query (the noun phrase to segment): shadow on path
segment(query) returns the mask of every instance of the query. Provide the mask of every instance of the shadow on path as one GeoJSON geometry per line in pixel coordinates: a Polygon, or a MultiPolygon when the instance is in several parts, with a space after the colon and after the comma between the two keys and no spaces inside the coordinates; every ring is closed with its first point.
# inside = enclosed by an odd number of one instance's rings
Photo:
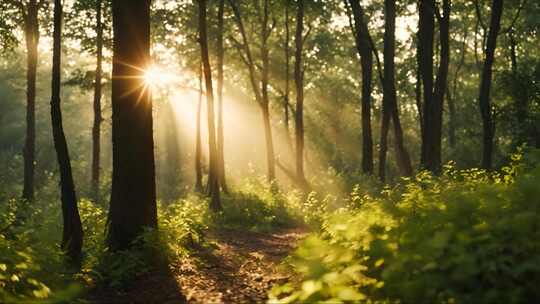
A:
{"type": "Polygon", "coordinates": [[[298,240],[305,234],[303,229],[293,229],[279,230],[272,233],[258,233],[246,231],[230,230],[213,231],[208,238],[217,245],[214,251],[204,250],[197,254],[196,259],[190,258],[182,259],[171,265],[172,270],[176,275],[183,294],[185,294],[190,303],[261,303],[267,299],[267,293],[273,284],[283,282],[289,277],[277,268],[279,264],[294,248],[298,240]]]}

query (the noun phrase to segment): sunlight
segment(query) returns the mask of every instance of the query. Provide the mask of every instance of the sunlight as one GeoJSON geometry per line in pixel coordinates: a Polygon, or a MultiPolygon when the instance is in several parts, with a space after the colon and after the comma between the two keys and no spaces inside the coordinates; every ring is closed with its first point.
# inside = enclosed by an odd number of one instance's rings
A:
{"type": "Polygon", "coordinates": [[[157,87],[155,86],[160,86],[165,87],[174,84],[180,77],[174,73],[156,65],[152,65],[144,71],[144,80],[147,85],[157,87]]]}

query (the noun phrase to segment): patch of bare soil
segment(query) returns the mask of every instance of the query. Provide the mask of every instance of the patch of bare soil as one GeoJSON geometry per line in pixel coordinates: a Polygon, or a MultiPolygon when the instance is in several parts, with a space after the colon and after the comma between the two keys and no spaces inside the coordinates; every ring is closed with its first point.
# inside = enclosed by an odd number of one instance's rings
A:
{"type": "Polygon", "coordinates": [[[299,239],[305,235],[305,230],[297,228],[280,230],[269,233],[259,233],[235,230],[223,230],[210,232],[207,238],[209,242],[214,244],[214,249],[200,248],[191,256],[172,261],[163,269],[157,269],[137,280],[125,290],[121,291],[102,289],[92,291],[85,300],[91,303],[189,303],[263,303],[267,298],[267,293],[274,283],[284,283],[289,277],[279,266],[280,262],[294,249],[299,239]]]}
{"type": "Polygon", "coordinates": [[[304,230],[298,228],[277,231],[269,234],[234,230],[225,230],[213,232],[210,236],[210,241],[215,242],[217,248],[211,252],[203,251],[197,255],[197,259],[189,258],[182,259],[171,265],[171,269],[178,279],[179,287],[189,303],[260,303],[266,301],[268,290],[276,283],[283,283],[289,276],[278,269],[279,264],[295,247],[299,238],[305,235],[304,230]]]}

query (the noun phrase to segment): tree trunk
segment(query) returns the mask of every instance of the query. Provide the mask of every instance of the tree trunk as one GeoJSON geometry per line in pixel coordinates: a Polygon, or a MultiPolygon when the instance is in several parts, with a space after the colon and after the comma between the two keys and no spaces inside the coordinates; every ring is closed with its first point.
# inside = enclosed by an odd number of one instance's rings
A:
{"type": "Polygon", "coordinates": [[[265,134],[266,141],[268,176],[268,181],[272,183],[275,179],[275,156],[273,140],[269,106],[268,86],[269,80],[269,50],[267,45],[270,34],[268,27],[268,23],[269,7],[268,0],[264,0],[262,36],[261,50],[262,68],[261,86],[262,98],[262,111],[265,134]]]}
{"type": "Polygon", "coordinates": [[[261,48],[260,47],[262,65],[260,87],[258,86],[257,79],[255,72],[255,65],[245,29],[239,7],[235,1],[229,0],[231,6],[242,38],[242,44],[236,46],[241,54],[248,69],[250,82],[255,96],[256,101],[260,107],[262,116],[265,135],[267,155],[267,180],[272,183],[275,179],[275,155],[273,141],[269,107],[268,90],[268,83],[269,63],[267,41],[270,35],[268,28],[268,0],[265,0],[264,7],[264,18],[262,27],[261,48]]]}
{"type": "Polygon", "coordinates": [[[31,202],[34,198],[34,182],[35,160],[35,110],[36,88],[36,78],[38,54],[39,29],[38,18],[38,5],[36,0],[30,0],[26,6],[26,15],[24,19],[24,29],[27,53],[27,69],[26,73],[27,87],[26,96],[27,94],[26,121],[26,135],[23,153],[24,159],[24,178],[22,198],[31,202]]]}
{"type": "Polygon", "coordinates": [[[68,148],[62,124],[60,88],[61,84],[60,80],[61,74],[61,39],[62,17],[62,7],[61,0],[54,0],[54,22],[53,45],[52,86],[51,109],[51,118],[54,143],[60,172],[60,181],[63,222],[63,233],[61,247],[71,257],[75,258],[80,256],[83,242],[83,231],[77,205],[77,201],[71,167],[68,148]]]}
{"type": "Polygon", "coordinates": [[[284,44],[285,56],[285,88],[283,109],[284,111],[284,124],[286,136],[287,143],[292,152],[292,142],[290,136],[289,118],[290,94],[290,39],[289,16],[289,1],[286,1],[285,6],[285,40],[284,44]]]}
{"type": "Polygon", "coordinates": [[[195,139],[196,143],[195,160],[196,181],[195,184],[195,191],[201,193],[203,192],[202,179],[202,151],[201,128],[201,120],[202,102],[203,88],[202,81],[203,83],[202,61],[199,65],[199,80],[198,78],[199,86],[199,91],[197,108],[196,119],[196,132],[195,139]]]}
{"type": "Polygon", "coordinates": [[[101,18],[102,14],[102,0],[97,0],[96,5],[96,12],[97,16],[96,21],[97,47],[96,51],[97,53],[97,57],[94,88],[94,101],[93,105],[94,115],[94,121],[92,131],[92,167],[91,190],[93,196],[96,201],[99,200],[100,169],[100,134],[102,118],[101,112],[102,78],[102,64],[103,42],[103,31],[101,18]]]}
{"type": "Polygon", "coordinates": [[[366,174],[373,174],[373,145],[371,123],[371,102],[373,55],[373,51],[371,46],[369,32],[362,7],[361,6],[359,0],[348,0],[351,7],[354,19],[354,26],[355,42],[360,58],[362,69],[362,96],[361,100],[362,124],[362,171],[366,174]]]}
{"type": "Polygon", "coordinates": [[[433,103],[431,108],[431,112],[425,114],[433,116],[432,125],[430,125],[430,137],[429,144],[427,148],[429,157],[427,162],[431,164],[430,170],[437,173],[441,171],[441,154],[442,132],[442,123],[443,109],[448,77],[449,63],[450,56],[449,31],[451,7],[451,0],[443,0],[443,15],[438,17],[439,23],[440,56],[439,65],[433,96],[433,103]]]}
{"type": "Polygon", "coordinates": [[[228,186],[227,188],[224,155],[224,135],[223,112],[223,81],[224,75],[223,71],[224,57],[223,36],[224,28],[224,8],[225,0],[220,0],[219,4],[218,15],[217,56],[217,83],[218,105],[217,137],[218,163],[219,183],[224,192],[228,192],[228,186]]]}
{"type": "Polygon", "coordinates": [[[210,208],[214,211],[218,211],[222,209],[220,200],[218,157],[216,143],[216,135],[214,109],[214,100],[211,70],[208,51],[207,30],[207,23],[206,0],[199,0],[199,40],[201,51],[201,56],[203,67],[205,82],[207,105],[209,148],[209,167],[208,188],[210,199],[211,197],[210,208]]]}
{"type": "Polygon", "coordinates": [[[144,73],[150,62],[150,0],[114,0],[113,5],[113,20],[114,36],[113,59],[112,103],[113,170],[111,198],[108,222],[108,241],[110,249],[121,249],[129,247],[138,236],[147,228],[157,228],[157,218],[152,106],[151,96],[148,85],[144,83],[144,73]]]}
{"type": "Polygon", "coordinates": [[[403,176],[412,176],[412,167],[409,155],[403,143],[403,133],[399,117],[395,84],[395,33],[396,5],[394,0],[385,0],[385,22],[384,45],[384,66],[383,99],[383,115],[381,130],[381,146],[379,158],[379,176],[381,181],[385,181],[387,142],[387,137],[389,126],[390,118],[392,118],[394,129],[396,160],[401,172],[403,176]]]}
{"type": "Polygon", "coordinates": [[[296,153],[296,176],[299,181],[305,181],[304,166],[304,135],[303,112],[304,93],[303,90],[303,64],[302,60],[303,34],[304,4],[304,0],[298,0],[295,41],[296,48],[295,53],[295,70],[294,70],[296,90],[296,100],[295,123],[296,153]]]}
{"type": "Polygon", "coordinates": [[[491,10],[491,16],[490,25],[485,52],[485,59],[482,72],[479,96],[479,105],[483,123],[483,143],[482,166],[485,169],[490,170],[492,167],[492,156],[494,133],[494,126],[495,126],[492,115],[490,96],[492,73],[492,68],[494,61],[494,55],[497,37],[500,29],[500,23],[503,7],[503,0],[493,0],[491,10]]]}
{"type": "Polygon", "coordinates": [[[434,61],[433,56],[434,52],[433,48],[435,20],[434,18],[436,8],[434,0],[420,1],[419,6],[420,15],[418,37],[419,45],[418,49],[419,63],[419,68],[422,78],[424,103],[423,104],[423,122],[421,162],[422,167],[436,174],[440,173],[441,167],[442,115],[444,95],[446,91],[449,57],[449,28],[450,0],[443,0],[443,12],[444,16],[439,16],[440,30],[440,57],[439,68],[437,74],[437,78],[434,85],[433,74],[434,61]]]}

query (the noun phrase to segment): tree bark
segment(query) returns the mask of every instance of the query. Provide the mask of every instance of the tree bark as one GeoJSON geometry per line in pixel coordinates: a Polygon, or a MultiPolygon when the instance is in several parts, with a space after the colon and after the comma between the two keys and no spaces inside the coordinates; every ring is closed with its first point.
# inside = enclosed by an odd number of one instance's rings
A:
{"type": "Polygon", "coordinates": [[[224,192],[228,192],[228,189],[226,181],[225,163],[224,154],[224,134],[223,111],[223,82],[224,74],[223,70],[224,60],[224,48],[223,44],[224,24],[224,8],[225,0],[220,0],[218,11],[218,22],[217,45],[217,84],[218,106],[217,135],[218,163],[219,183],[224,192]]]}
{"type": "Polygon", "coordinates": [[[199,85],[199,91],[197,108],[196,119],[196,132],[195,139],[196,143],[195,160],[195,168],[196,176],[195,187],[195,191],[201,193],[203,192],[202,179],[202,151],[201,128],[201,116],[202,106],[203,84],[202,84],[203,80],[202,61],[199,65],[199,77],[198,81],[199,85]]]}
{"type": "Polygon", "coordinates": [[[361,99],[362,131],[362,172],[366,174],[373,174],[373,144],[371,122],[371,104],[372,82],[373,54],[373,50],[370,41],[371,40],[365,17],[364,12],[359,0],[348,0],[351,7],[354,19],[354,31],[356,47],[360,56],[360,61],[362,68],[362,95],[361,99]]]}
{"type": "Polygon", "coordinates": [[[383,183],[386,179],[387,138],[389,128],[390,118],[392,118],[394,129],[396,160],[402,175],[407,176],[412,175],[412,167],[408,152],[405,147],[403,141],[403,133],[399,117],[399,112],[397,106],[397,100],[395,84],[395,31],[396,5],[394,0],[385,0],[385,22],[384,45],[384,64],[383,99],[381,133],[379,160],[379,178],[383,183]]]}
{"type": "Polygon", "coordinates": [[[443,0],[443,17],[437,11],[440,27],[440,55],[439,66],[435,83],[433,79],[433,71],[434,63],[433,56],[434,52],[433,47],[436,8],[434,0],[419,1],[419,26],[418,37],[419,45],[418,49],[419,63],[419,69],[422,77],[423,93],[423,122],[421,162],[422,167],[436,174],[440,173],[441,167],[442,115],[444,96],[446,91],[449,57],[449,18],[451,5],[450,0],[443,0]]]}
{"type": "Polygon", "coordinates": [[[283,105],[284,115],[284,125],[286,134],[286,138],[288,146],[292,149],[292,142],[290,136],[289,116],[290,98],[290,38],[289,15],[289,1],[286,1],[285,6],[285,40],[284,44],[285,60],[285,88],[283,105]]]}
{"type": "Polygon", "coordinates": [[[147,228],[157,228],[154,145],[153,134],[152,103],[148,85],[144,81],[144,71],[150,64],[150,0],[114,0],[113,5],[113,19],[114,37],[113,60],[112,103],[113,169],[111,199],[108,222],[108,242],[111,249],[123,249],[131,246],[134,240],[147,228]]]}
{"type": "Polygon", "coordinates": [[[267,179],[271,184],[275,179],[275,156],[269,108],[268,89],[269,58],[268,57],[269,52],[267,44],[271,32],[268,28],[268,0],[265,0],[264,6],[261,43],[260,49],[262,65],[261,71],[260,88],[259,87],[255,69],[255,63],[253,58],[245,29],[239,7],[235,1],[231,0],[228,1],[232,8],[242,39],[242,43],[237,43],[237,47],[248,69],[250,82],[254,93],[256,102],[260,106],[263,121],[263,125],[265,136],[267,156],[267,179]]]}
{"type": "Polygon", "coordinates": [[[295,130],[296,146],[296,176],[299,181],[305,181],[304,166],[304,134],[303,111],[304,94],[303,89],[303,64],[302,60],[303,34],[304,4],[304,0],[298,0],[296,23],[295,46],[296,46],[295,55],[295,70],[294,70],[296,90],[295,130]]]}
{"type": "Polygon", "coordinates": [[[34,182],[35,160],[35,138],[36,134],[35,125],[35,110],[36,88],[36,79],[38,55],[39,30],[38,17],[38,5],[36,0],[29,0],[26,6],[26,11],[24,21],[24,30],[27,53],[27,69],[26,73],[27,87],[26,93],[27,97],[26,118],[26,135],[23,153],[24,161],[24,177],[22,198],[27,201],[32,201],[34,198],[34,182]]]}
{"type": "Polygon", "coordinates": [[[209,59],[207,35],[207,23],[206,0],[199,0],[199,38],[205,83],[207,104],[209,151],[209,165],[208,188],[210,199],[210,208],[214,211],[218,211],[222,209],[220,199],[218,157],[217,153],[214,108],[214,97],[210,63],[209,59]]]}
{"type": "Polygon", "coordinates": [[[261,78],[262,106],[262,111],[265,134],[267,154],[268,182],[273,182],[275,179],[275,155],[271,123],[269,107],[268,85],[269,83],[269,58],[268,39],[270,35],[270,31],[268,27],[269,11],[269,0],[264,0],[263,17],[261,52],[262,65],[261,78]]]}
{"type": "Polygon", "coordinates": [[[75,258],[80,256],[83,242],[83,231],[77,205],[77,201],[72,173],[68,148],[62,124],[61,101],[60,93],[61,65],[61,39],[62,17],[62,5],[61,0],[54,0],[54,18],[53,51],[52,80],[51,88],[52,90],[51,105],[51,118],[54,143],[60,172],[60,179],[63,225],[63,230],[61,248],[71,257],[75,258]]]}
{"type": "Polygon", "coordinates": [[[97,0],[96,5],[96,33],[97,37],[96,54],[96,67],[94,89],[94,100],[93,104],[94,116],[94,121],[92,131],[92,167],[91,190],[93,196],[96,201],[99,200],[100,168],[100,153],[101,147],[100,142],[101,136],[101,127],[102,117],[101,113],[102,77],[102,66],[103,44],[103,30],[101,17],[102,15],[102,0],[97,0]]]}
{"type": "Polygon", "coordinates": [[[482,168],[489,170],[492,168],[492,159],[494,132],[495,124],[493,120],[490,97],[491,82],[492,76],[492,68],[494,61],[494,54],[496,47],[496,42],[500,27],[500,23],[503,7],[503,0],[492,0],[491,15],[489,31],[486,44],[484,65],[482,71],[479,98],[479,106],[483,123],[483,141],[482,164],[482,168]]]}

